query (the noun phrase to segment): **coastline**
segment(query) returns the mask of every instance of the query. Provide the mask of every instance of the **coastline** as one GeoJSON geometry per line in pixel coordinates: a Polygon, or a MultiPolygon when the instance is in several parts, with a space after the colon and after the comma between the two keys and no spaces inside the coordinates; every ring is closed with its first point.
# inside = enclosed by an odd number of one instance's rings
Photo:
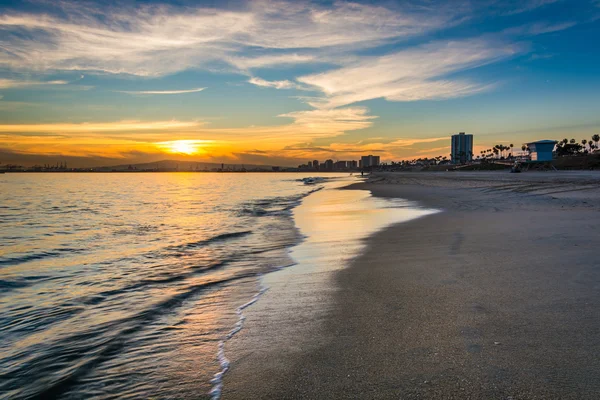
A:
{"type": "MultiPolygon", "coordinates": [[[[234,363],[225,383],[224,398],[484,398],[488,399],[551,398],[593,399],[600,395],[600,322],[594,316],[600,305],[600,270],[594,261],[600,244],[598,235],[600,188],[599,173],[530,173],[521,175],[496,173],[393,173],[376,175],[366,183],[353,184],[347,189],[368,189],[377,197],[400,197],[445,211],[389,227],[366,239],[366,249],[347,268],[337,271],[331,305],[318,316],[321,328],[306,333],[296,327],[308,321],[288,320],[288,340],[297,333],[313,335],[298,342],[269,343],[267,353],[250,351],[241,362],[234,363]],[[296,345],[300,347],[279,355],[275,350],[296,345]]],[[[271,329],[267,323],[256,330],[271,329]]]]}

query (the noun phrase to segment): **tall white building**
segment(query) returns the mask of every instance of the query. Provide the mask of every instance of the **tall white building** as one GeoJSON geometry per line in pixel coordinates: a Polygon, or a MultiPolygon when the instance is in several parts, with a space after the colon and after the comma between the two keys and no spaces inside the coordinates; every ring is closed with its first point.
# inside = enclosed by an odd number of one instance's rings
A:
{"type": "Polygon", "coordinates": [[[463,132],[458,133],[460,134],[452,135],[451,142],[451,162],[455,164],[465,163],[472,160],[473,150],[473,134],[466,134],[463,132]]]}

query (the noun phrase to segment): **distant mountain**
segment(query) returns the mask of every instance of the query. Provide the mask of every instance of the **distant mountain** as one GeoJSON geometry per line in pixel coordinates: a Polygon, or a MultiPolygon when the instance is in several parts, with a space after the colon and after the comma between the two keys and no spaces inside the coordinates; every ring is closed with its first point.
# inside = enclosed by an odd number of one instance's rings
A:
{"type": "Polygon", "coordinates": [[[147,170],[170,171],[205,171],[218,170],[222,168],[226,171],[238,171],[243,169],[250,170],[272,170],[272,165],[235,164],[225,163],[224,164],[216,163],[197,162],[173,160],[162,160],[156,162],[132,164],[126,164],[111,166],[106,166],[94,168],[94,170],[101,171],[108,171],[147,170]]]}

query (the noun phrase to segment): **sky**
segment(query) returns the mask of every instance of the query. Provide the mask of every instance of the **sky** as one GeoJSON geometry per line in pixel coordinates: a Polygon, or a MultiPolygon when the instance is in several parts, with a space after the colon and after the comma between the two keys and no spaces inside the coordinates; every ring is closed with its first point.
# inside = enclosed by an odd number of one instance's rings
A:
{"type": "Polygon", "coordinates": [[[600,0],[514,0],[282,1],[75,1],[36,0],[32,1],[0,1],[0,163],[30,165],[68,161],[70,166],[98,166],[175,159],[195,161],[295,166],[314,159],[355,160],[366,154],[381,155],[382,162],[450,155],[450,135],[463,131],[474,135],[474,154],[500,143],[517,147],[530,140],[571,138],[588,139],[600,129],[600,0]]]}

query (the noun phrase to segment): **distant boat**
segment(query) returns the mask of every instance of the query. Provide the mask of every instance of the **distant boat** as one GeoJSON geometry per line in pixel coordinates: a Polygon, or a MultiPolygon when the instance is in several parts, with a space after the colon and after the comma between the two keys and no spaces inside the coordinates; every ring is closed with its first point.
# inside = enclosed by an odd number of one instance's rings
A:
{"type": "Polygon", "coordinates": [[[303,178],[302,181],[303,181],[305,185],[311,185],[316,184],[316,179],[311,177],[307,177],[309,178],[303,178]]]}

